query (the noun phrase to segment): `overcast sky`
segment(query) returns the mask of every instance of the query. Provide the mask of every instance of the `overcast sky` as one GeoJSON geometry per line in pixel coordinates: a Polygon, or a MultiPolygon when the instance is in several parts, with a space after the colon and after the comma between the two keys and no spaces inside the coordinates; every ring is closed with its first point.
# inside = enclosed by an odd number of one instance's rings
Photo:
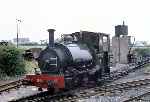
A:
{"type": "Polygon", "coordinates": [[[74,32],[82,30],[94,31],[98,32],[102,32],[110,34],[112,37],[114,34],[114,26],[122,23],[123,19],[125,22],[125,24],[128,24],[129,34],[136,37],[136,40],[141,40],[150,41],[150,11],[150,4],[149,0],[0,0],[0,40],[5,39],[5,40],[12,39],[16,37],[16,18],[21,19],[22,19],[22,23],[20,23],[20,32],[19,37],[28,37],[33,41],[38,41],[41,39],[47,39],[48,37],[48,33],[46,30],[49,28],[55,28],[56,30],[56,36],[57,38],[60,34],[65,33],[65,34],[74,32]]]}

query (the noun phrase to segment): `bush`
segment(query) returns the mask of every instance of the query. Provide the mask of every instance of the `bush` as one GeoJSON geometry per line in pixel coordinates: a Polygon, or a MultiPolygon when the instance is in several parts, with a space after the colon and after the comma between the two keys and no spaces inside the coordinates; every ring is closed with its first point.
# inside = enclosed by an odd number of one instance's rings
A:
{"type": "Polygon", "coordinates": [[[22,56],[22,50],[15,47],[11,45],[5,46],[4,45],[0,45],[0,70],[8,76],[10,76],[21,75],[25,73],[25,65],[24,60],[22,56]]]}

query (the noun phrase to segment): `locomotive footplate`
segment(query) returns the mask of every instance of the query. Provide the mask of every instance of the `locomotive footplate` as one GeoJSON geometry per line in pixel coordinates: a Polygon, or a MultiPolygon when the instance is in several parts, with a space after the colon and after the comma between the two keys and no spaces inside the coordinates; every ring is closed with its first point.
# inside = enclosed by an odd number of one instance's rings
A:
{"type": "Polygon", "coordinates": [[[51,88],[54,87],[52,88],[63,89],[65,87],[64,82],[64,76],[62,75],[53,75],[43,74],[41,75],[28,75],[26,76],[26,80],[32,83],[32,85],[42,88],[48,88],[46,89],[51,88]]]}

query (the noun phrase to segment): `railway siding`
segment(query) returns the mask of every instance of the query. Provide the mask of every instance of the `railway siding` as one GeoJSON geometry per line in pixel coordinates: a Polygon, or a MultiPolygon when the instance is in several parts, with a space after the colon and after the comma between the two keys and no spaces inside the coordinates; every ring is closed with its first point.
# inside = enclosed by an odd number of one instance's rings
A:
{"type": "Polygon", "coordinates": [[[117,97],[121,97],[116,94],[117,93],[121,93],[126,91],[123,90],[128,90],[135,87],[140,87],[145,85],[145,86],[149,84],[149,81],[150,79],[141,80],[137,80],[133,82],[126,82],[129,84],[123,83],[108,85],[106,85],[107,84],[113,81],[125,76],[126,75],[128,75],[128,73],[133,72],[138,69],[142,68],[145,64],[149,63],[148,59],[146,62],[139,64],[141,65],[136,65],[130,66],[122,70],[116,71],[116,73],[112,72],[111,72],[110,76],[106,76],[101,80],[105,82],[105,83],[105,86],[101,87],[94,87],[90,89],[83,89],[76,91],[78,90],[74,90],[67,92],[65,92],[51,96],[47,94],[46,93],[46,92],[41,93],[36,95],[34,95],[27,97],[22,98],[18,100],[15,101],[18,102],[22,102],[31,101],[36,102],[40,101],[43,102],[47,100],[47,101],[58,102],[62,101],[62,102],[66,101],[69,102],[73,102],[81,99],[90,98],[91,96],[95,97],[94,96],[98,95],[102,97],[113,97],[111,96],[117,97]]]}

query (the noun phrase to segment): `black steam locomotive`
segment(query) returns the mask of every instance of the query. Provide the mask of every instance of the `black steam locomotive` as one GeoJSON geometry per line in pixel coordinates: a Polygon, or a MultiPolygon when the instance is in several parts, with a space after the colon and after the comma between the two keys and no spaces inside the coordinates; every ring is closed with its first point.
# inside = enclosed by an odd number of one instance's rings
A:
{"type": "Polygon", "coordinates": [[[27,75],[27,80],[29,80],[32,84],[41,88],[46,88],[51,91],[57,89],[65,89],[72,88],[72,87],[80,85],[81,86],[91,82],[97,83],[99,79],[101,79],[102,75],[109,74],[110,70],[109,65],[109,50],[110,44],[109,35],[103,33],[99,33],[84,31],[77,32],[70,34],[63,35],[61,40],[59,43],[55,43],[54,40],[54,29],[50,29],[48,30],[49,34],[49,43],[47,47],[40,54],[38,60],[39,67],[41,71],[41,74],[37,75],[27,75]]]}

